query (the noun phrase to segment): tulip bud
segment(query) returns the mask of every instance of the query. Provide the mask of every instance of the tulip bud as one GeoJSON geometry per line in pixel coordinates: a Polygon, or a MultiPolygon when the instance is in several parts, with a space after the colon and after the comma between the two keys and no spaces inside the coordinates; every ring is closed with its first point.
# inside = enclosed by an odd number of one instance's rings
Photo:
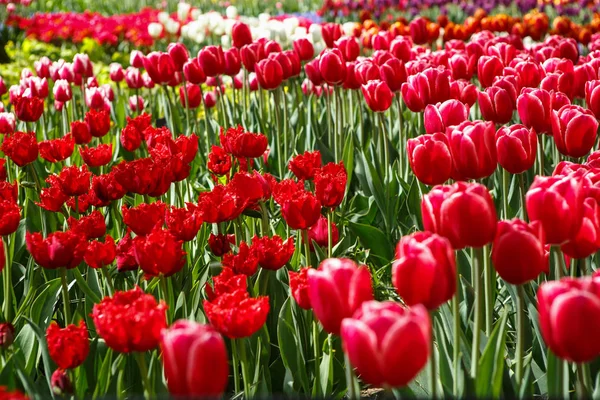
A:
{"type": "Polygon", "coordinates": [[[144,67],[144,63],[143,61],[145,57],[139,50],[133,50],[130,54],[130,65],[134,68],[142,68],[144,67]]]}
{"type": "Polygon", "coordinates": [[[199,107],[202,101],[202,92],[199,86],[191,83],[186,83],[185,88],[186,88],[184,91],[184,86],[179,87],[180,101],[184,109],[186,106],[191,109],[195,109],[199,107]],[[187,106],[186,103],[186,98],[185,100],[186,95],[185,90],[187,90],[187,106]]]}
{"type": "Polygon", "coordinates": [[[193,84],[200,85],[206,81],[206,76],[201,68],[197,58],[192,58],[187,61],[183,66],[183,71],[185,79],[189,82],[193,84]]]}
{"type": "MultiPolygon", "coordinates": [[[[317,222],[308,230],[309,242],[310,249],[314,251],[313,241],[319,246],[323,248],[327,248],[329,238],[328,234],[327,218],[321,216],[317,222]]],[[[339,239],[339,232],[337,226],[331,221],[331,236],[332,246],[338,243],[339,239]]]]}
{"type": "Polygon", "coordinates": [[[465,121],[459,125],[451,127],[447,132],[454,165],[458,177],[465,179],[479,179],[490,176],[495,170],[497,166],[497,157],[495,143],[495,128],[493,122],[475,121],[465,121]]]}
{"type": "Polygon", "coordinates": [[[407,152],[408,158],[411,168],[418,180],[428,185],[435,185],[442,184],[450,179],[452,171],[452,158],[449,147],[448,140],[445,134],[440,132],[435,132],[437,133],[421,135],[408,140],[407,145],[407,152]]]}
{"type": "Polygon", "coordinates": [[[13,113],[5,112],[0,112],[0,134],[9,134],[14,132],[15,131],[16,123],[15,115],[13,113]]]}
{"type": "Polygon", "coordinates": [[[600,220],[599,207],[597,202],[594,198],[588,197],[583,201],[583,221],[579,230],[574,238],[561,245],[561,249],[564,254],[572,258],[583,259],[597,252],[600,248],[600,220]]]}
{"type": "Polygon", "coordinates": [[[116,63],[112,63],[110,64],[109,73],[110,79],[114,82],[119,82],[123,81],[125,77],[125,73],[122,66],[120,64],[116,63]]]}
{"type": "Polygon", "coordinates": [[[262,60],[255,65],[255,70],[257,78],[261,88],[268,90],[272,90],[278,88],[281,84],[283,80],[283,70],[279,62],[270,58],[262,60]]]}
{"type": "Polygon", "coordinates": [[[174,63],[177,71],[182,71],[184,64],[189,60],[189,55],[187,49],[183,43],[176,42],[178,43],[170,43],[167,48],[167,51],[174,63]]]}
{"type": "Polygon", "coordinates": [[[198,54],[198,61],[201,67],[207,76],[212,77],[220,75],[224,73],[225,66],[225,62],[223,50],[220,46],[214,46],[213,45],[202,48],[198,54]]]}
{"type": "Polygon", "coordinates": [[[312,43],[308,39],[304,38],[298,38],[293,43],[293,49],[298,55],[301,61],[307,61],[312,59],[314,55],[314,48],[312,43]]]}
{"type": "Polygon", "coordinates": [[[321,32],[323,40],[328,48],[333,48],[335,41],[339,39],[342,34],[340,25],[335,23],[324,23],[321,28],[321,32]]]}
{"type": "Polygon", "coordinates": [[[588,109],[593,112],[597,119],[600,119],[600,80],[593,80],[585,83],[585,98],[586,104],[588,109]]]}
{"type": "Polygon", "coordinates": [[[241,61],[240,57],[239,52],[236,48],[231,48],[223,53],[224,57],[224,71],[223,69],[224,74],[229,76],[233,76],[237,75],[240,71],[241,67],[241,61]]]}
{"type": "Polygon", "coordinates": [[[384,112],[391,107],[393,99],[393,94],[386,82],[372,80],[367,83],[362,85],[361,89],[366,102],[370,109],[375,112],[384,112]]]}
{"type": "Polygon", "coordinates": [[[339,85],[343,83],[346,76],[346,64],[341,53],[338,49],[328,49],[323,52],[319,60],[319,71],[321,76],[325,82],[331,85],[339,85]]]}
{"type": "Polygon", "coordinates": [[[215,107],[217,100],[217,95],[214,91],[210,90],[204,93],[204,101],[205,107],[210,108],[208,109],[215,107]]]}
{"type": "Polygon", "coordinates": [[[446,132],[447,128],[461,123],[467,120],[469,115],[469,107],[463,103],[457,100],[452,99],[435,105],[431,104],[427,105],[424,112],[424,124],[426,133],[431,134],[438,132],[446,132]]]}
{"type": "Polygon", "coordinates": [[[12,324],[8,322],[3,322],[5,323],[0,323],[0,349],[6,349],[11,346],[14,341],[15,335],[15,329],[12,324]]]}
{"type": "Polygon", "coordinates": [[[51,377],[51,384],[53,393],[59,396],[68,395],[73,393],[73,388],[72,383],[66,371],[61,369],[56,369],[51,377]]]}
{"type": "Polygon", "coordinates": [[[492,85],[494,78],[497,76],[503,75],[502,74],[504,67],[501,60],[499,58],[491,56],[482,56],[478,61],[478,78],[481,84],[484,88],[492,85]]]}
{"type": "Polygon", "coordinates": [[[535,130],[529,129],[522,125],[517,124],[515,125],[502,127],[496,133],[495,137],[497,154],[499,163],[504,169],[513,174],[523,173],[533,167],[536,158],[537,148],[537,136],[535,130]]]}
{"type": "Polygon", "coordinates": [[[539,89],[524,88],[517,99],[517,110],[522,123],[526,126],[535,130],[538,134],[551,132],[552,105],[551,94],[545,90],[539,89]]]}
{"type": "Polygon", "coordinates": [[[581,157],[586,155],[592,148],[596,140],[598,128],[598,122],[591,111],[575,105],[563,106],[559,111],[553,111],[552,116],[552,131],[556,145],[560,153],[572,157],[581,157]]]}
{"type": "Polygon", "coordinates": [[[142,97],[138,95],[139,96],[129,96],[129,107],[132,112],[139,112],[143,111],[144,107],[144,101],[142,97]]]}
{"type": "Polygon", "coordinates": [[[252,44],[252,36],[251,31],[248,25],[238,20],[232,27],[231,35],[232,37],[232,42],[234,47],[239,49],[246,45],[252,44]]]}
{"type": "Polygon", "coordinates": [[[407,72],[404,64],[399,59],[393,58],[388,60],[379,67],[380,76],[382,80],[386,82],[389,87],[394,93],[400,91],[402,85],[407,79],[407,72]]]}
{"type": "Polygon", "coordinates": [[[503,124],[508,123],[511,119],[515,105],[513,100],[507,91],[500,87],[496,86],[491,86],[486,88],[484,92],[478,92],[478,100],[482,116],[486,121],[490,121],[499,124],[503,124]]]}
{"type": "Polygon", "coordinates": [[[353,37],[346,36],[339,39],[335,42],[335,47],[340,50],[343,57],[346,62],[355,61],[360,54],[360,50],[358,41],[353,37]]]}

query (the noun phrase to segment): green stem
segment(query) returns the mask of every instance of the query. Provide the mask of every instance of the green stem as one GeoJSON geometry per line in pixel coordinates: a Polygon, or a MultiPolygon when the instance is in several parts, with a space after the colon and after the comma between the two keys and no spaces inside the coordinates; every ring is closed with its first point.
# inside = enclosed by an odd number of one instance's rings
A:
{"type": "Polygon", "coordinates": [[[277,160],[279,176],[280,179],[283,179],[283,161],[281,144],[280,117],[280,109],[279,105],[280,101],[280,92],[276,89],[273,93],[275,109],[274,108],[275,118],[275,126],[272,131],[275,136],[275,145],[277,153],[277,160]]]}
{"type": "Polygon", "coordinates": [[[524,355],[525,327],[525,301],[524,303],[525,295],[523,285],[517,285],[517,302],[516,306],[517,310],[517,336],[516,359],[516,370],[515,372],[517,384],[519,388],[519,393],[522,393],[523,377],[524,355]]]}
{"type": "Polygon", "coordinates": [[[184,91],[184,104],[186,115],[186,135],[190,135],[190,121],[189,104],[189,100],[187,86],[185,78],[184,79],[183,77],[182,84],[184,91]]]}
{"type": "Polygon", "coordinates": [[[167,283],[167,279],[165,276],[161,275],[159,278],[159,282],[162,293],[163,300],[164,300],[168,307],[167,310],[167,322],[169,325],[172,319],[172,312],[171,308],[173,305],[169,303],[169,297],[167,283]]]}
{"type": "Polygon", "coordinates": [[[403,137],[402,122],[402,113],[401,96],[399,93],[394,97],[396,97],[398,110],[399,132],[398,140],[399,146],[398,148],[399,156],[398,158],[399,166],[400,177],[404,179],[404,162],[405,146],[403,137]]]}
{"type": "Polygon", "coordinates": [[[544,138],[542,134],[539,138],[539,152],[538,156],[539,166],[538,174],[541,176],[544,176],[544,161],[545,157],[544,146],[544,138]]]}
{"type": "Polygon", "coordinates": [[[114,292],[114,288],[113,284],[112,279],[108,270],[108,267],[102,267],[101,270],[102,274],[104,277],[106,281],[107,285],[109,289],[109,296],[112,297],[114,292]]]}
{"type": "Polygon", "coordinates": [[[314,380],[313,393],[312,391],[313,398],[319,397],[320,393],[320,358],[322,350],[320,345],[319,334],[319,330],[318,323],[315,318],[313,318],[312,329],[313,340],[314,358],[314,380]]]}
{"type": "Polygon", "coordinates": [[[332,258],[332,227],[333,211],[334,210],[330,209],[327,212],[327,219],[328,239],[328,258],[332,258]]]}
{"type": "Polygon", "coordinates": [[[481,279],[483,263],[483,248],[473,249],[476,260],[472,260],[473,266],[473,280],[475,284],[475,304],[474,319],[473,338],[471,364],[471,374],[473,378],[477,377],[480,353],[480,335],[483,316],[483,298],[484,296],[481,279]]]}
{"type": "Polygon", "coordinates": [[[485,332],[488,337],[491,335],[493,322],[494,313],[495,287],[494,285],[495,281],[495,271],[492,266],[489,259],[489,247],[486,245],[483,249],[484,255],[484,280],[485,302],[485,332]]]}
{"type": "Polygon", "coordinates": [[[3,237],[4,257],[5,262],[4,273],[4,315],[6,322],[12,322],[13,314],[13,298],[12,273],[12,264],[9,255],[10,249],[8,245],[8,240],[3,237]]]}
{"type": "Polygon", "coordinates": [[[430,311],[431,324],[430,347],[429,378],[430,376],[430,394],[432,399],[437,399],[437,380],[435,350],[434,337],[435,311],[430,311]]]}
{"type": "Polygon", "coordinates": [[[283,106],[283,115],[282,128],[284,142],[283,147],[283,159],[286,163],[288,159],[288,151],[289,147],[288,142],[288,135],[287,128],[288,124],[287,109],[287,97],[282,85],[279,89],[280,94],[284,101],[278,103],[277,107],[283,106]]]}
{"type": "Polygon", "coordinates": [[[579,259],[578,265],[580,269],[580,272],[581,276],[586,276],[587,274],[587,269],[586,258],[583,258],[579,259]]]}
{"type": "Polygon", "coordinates": [[[508,220],[509,218],[510,220],[509,213],[509,203],[508,199],[509,187],[509,172],[504,169],[502,169],[502,191],[503,189],[502,197],[503,203],[504,219],[508,220]]]}
{"type": "Polygon", "coordinates": [[[306,267],[310,267],[312,266],[311,262],[310,249],[310,241],[308,233],[308,230],[303,230],[302,229],[301,234],[304,240],[305,250],[306,267]]]}
{"type": "Polygon", "coordinates": [[[259,201],[261,212],[261,233],[263,237],[268,236],[269,236],[269,232],[268,211],[265,202],[261,201],[260,203],[259,201]]]}
{"type": "Polygon", "coordinates": [[[244,343],[244,339],[235,339],[239,341],[238,352],[239,350],[239,357],[241,362],[244,391],[244,395],[245,399],[251,399],[250,386],[250,375],[248,369],[248,363],[246,353],[246,343],[244,343]]]}
{"type": "Polygon", "coordinates": [[[235,338],[231,340],[232,355],[233,369],[234,387],[234,391],[236,395],[240,392],[239,373],[239,361],[237,348],[237,344],[235,338]]]}
{"type": "Polygon", "coordinates": [[[528,218],[526,206],[526,200],[525,179],[525,173],[521,173],[520,175],[519,173],[519,182],[521,198],[521,207],[523,220],[527,222],[528,218]]]}
{"type": "Polygon", "coordinates": [[[65,327],[71,322],[70,305],[67,278],[67,271],[64,267],[60,269],[62,292],[64,309],[65,327]]]}
{"type": "Polygon", "coordinates": [[[148,369],[145,357],[145,353],[139,352],[134,352],[134,356],[138,365],[140,372],[139,370],[141,376],[144,389],[145,398],[150,399],[153,395],[153,391],[149,379],[148,369]]]}
{"type": "Polygon", "coordinates": [[[453,334],[453,367],[454,371],[453,382],[453,396],[457,399],[459,396],[459,377],[461,360],[460,353],[460,335],[461,331],[459,310],[460,306],[460,299],[459,295],[460,289],[457,285],[457,290],[454,298],[452,302],[453,324],[454,331],[453,334]]]}
{"type": "Polygon", "coordinates": [[[349,359],[348,355],[344,352],[345,365],[345,369],[347,388],[347,398],[350,400],[355,400],[360,398],[360,394],[357,390],[357,386],[352,366],[349,359]]]}
{"type": "Polygon", "coordinates": [[[383,113],[376,113],[379,114],[379,118],[381,130],[381,134],[380,141],[381,139],[383,144],[384,164],[385,171],[384,175],[384,178],[386,178],[389,164],[389,154],[387,134],[387,130],[385,126],[384,116],[383,113]]]}

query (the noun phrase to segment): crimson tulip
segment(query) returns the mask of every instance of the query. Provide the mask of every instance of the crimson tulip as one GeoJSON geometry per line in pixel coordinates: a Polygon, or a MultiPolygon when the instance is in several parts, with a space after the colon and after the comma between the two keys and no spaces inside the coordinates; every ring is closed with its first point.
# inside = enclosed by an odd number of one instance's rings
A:
{"type": "Polygon", "coordinates": [[[391,107],[393,99],[393,94],[386,82],[372,80],[367,83],[362,85],[361,89],[366,102],[370,109],[375,112],[384,112],[391,107]]]}
{"type": "Polygon", "coordinates": [[[593,112],[597,119],[600,119],[600,80],[593,80],[585,83],[585,97],[586,105],[589,110],[593,112]]]}
{"type": "Polygon", "coordinates": [[[455,178],[470,179],[479,179],[490,176],[495,170],[497,166],[497,160],[496,147],[494,142],[495,136],[495,129],[494,124],[490,121],[466,121],[456,126],[450,127],[447,132],[449,146],[452,156],[455,172],[458,176],[455,178]]]}
{"type": "Polygon", "coordinates": [[[223,74],[225,70],[225,62],[223,50],[220,46],[209,45],[202,48],[199,52],[197,58],[201,68],[208,77],[214,77],[223,74]]]}
{"type": "Polygon", "coordinates": [[[431,134],[438,132],[445,132],[448,127],[459,124],[467,120],[469,115],[469,106],[457,100],[452,99],[439,103],[426,105],[424,113],[424,125],[426,133],[431,134]]]}
{"type": "Polygon", "coordinates": [[[319,59],[319,69],[320,75],[325,82],[331,85],[339,85],[344,82],[346,75],[346,64],[340,49],[326,49],[321,55],[319,59]]]}
{"type": "Polygon", "coordinates": [[[478,100],[482,116],[485,120],[493,122],[497,124],[503,124],[507,123],[511,120],[513,112],[516,106],[513,100],[507,91],[498,86],[491,86],[486,88],[484,92],[478,92],[478,100]]]}
{"type": "Polygon", "coordinates": [[[388,85],[392,92],[399,92],[403,83],[407,81],[407,73],[406,68],[403,62],[395,58],[392,58],[381,65],[379,68],[380,75],[382,80],[388,85]]]}
{"type": "Polygon", "coordinates": [[[314,55],[314,47],[312,43],[308,39],[304,38],[299,38],[293,41],[293,49],[298,55],[301,61],[307,61],[312,59],[314,55]]]}
{"type": "Polygon", "coordinates": [[[561,249],[564,254],[572,258],[582,259],[588,257],[596,252],[600,249],[600,212],[598,203],[594,198],[588,197],[583,201],[583,218],[581,226],[575,237],[566,242],[561,245],[561,249]]]}
{"type": "Polygon", "coordinates": [[[267,58],[256,63],[255,68],[255,73],[261,88],[268,90],[274,90],[280,86],[284,78],[283,70],[281,64],[276,60],[271,58],[267,58]]]}
{"type": "Polygon", "coordinates": [[[533,167],[536,158],[537,148],[537,136],[534,129],[528,129],[524,126],[516,123],[515,125],[502,127],[497,131],[495,136],[497,157],[499,163],[504,169],[513,174],[523,173],[533,167]]]}
{"type": "Polygon", "coordinates": [[[591,111],[575,105],[563,106],[559,111],[553,111],[551,120],[552,124],[552,131],[556,145],[560,153],[572,157],[581,157],[586,155],[591,150],[595,143],[599,124],[594,115],[591,111]]]}
{"type": "Polygon", "coordinates": [[[450,152],[447,136],[442,133],[438,132],[433,134],[427,134],[418,136],[407,141],[407,152],[408,158],[411,168],[418,180],[428,185],[437,185],[446,182],[451,176],[453,166],[452,156],[450,152]]]}
{"type": "Polygon", "coordinates": [[[53,361],[63,370],[72,369],[81,365],[85,360],[89,352],[89,336],[85,322],[81,320],[78,325],[71,324],[66,327],[61,329],[56,322],[52,322],[49,326],[46,332],[46,338],[48,345],[48,352],[53,361]]]}
{"type": "Polygon", "coordinates": [[[482,56],[478,61],[477,70],[478,68],[478,78],[481,84],[484,88],[491,86],[495,77],[502,75],[504,67],[502,61],[498,57],[492,56],[482,56]]]}

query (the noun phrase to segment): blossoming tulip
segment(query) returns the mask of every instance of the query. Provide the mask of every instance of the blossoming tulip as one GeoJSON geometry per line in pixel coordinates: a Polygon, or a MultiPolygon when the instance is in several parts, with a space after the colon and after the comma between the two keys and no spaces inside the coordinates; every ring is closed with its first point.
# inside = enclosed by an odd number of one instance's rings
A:
{"type": "Polygon", "coordinates": [[[370,109],[375,112],[385,112],[391,106],[393,99],[393,94],[386,82],[382,81],[375,81],[373,80],[361,86],[361,89],[366,102],[370,109]]]}
{"type": "Polygon", "coordinates": [[[391,58],[384,63],[379,67],[381,79],[388,85],[393,92],[399,92],[403,83],[407,81],[407,73],[405,65],[399,60],[395,58],[391,58]]]}
{"type": "Polygon", "coordinates": [[[450,97],[450,71],[440,68],[428,68],[425,71],[409,76],[407,82],[402,84],[401,91],[403,99],[409,109],[414,112],[418,112],[423,111],[426,105],[447,101],[450,97]]]}
{"type": "Polygon", "coordinates": [[[277,88],[281,85],[284,76],[282,67],[280,63],[275,59],[267,58],[256,63],[255,68],[256,76],[261,87],[262,88],[268,90],[273,90],[277,88]]]}
{"type": "Polygon", "coordinates": [[[535,130],[529,129],[522,125],[517,124],[515,125],[502,127],[496,133],[495,139],[498,162],[504,169],[513,174],[521,173],[530,169],[535,162],[537,150],[537,136],[535,130]]]}
{"type": "Polygon", "coordinates": [[[379,387],[399,387],[406,386],[419,372],[427,363],[431,349],[430,345],[431,337],[431,322],[427,311],[421,304],[408,309],[396,303],[389,301],[381,302],[369,301],[362,304],[352,317],[344,319],[342,323],[341,334],[344,351],[364,382],[379,387]]]}
{"type": "Polygon", "coordinates": [[[223,50],[220,46],[216,46],[210,45],[211,46],[206,46],[199,51],[197,58],[201,68],[208,77],[214,77],[224,73],[225,66],[225,62],[223,50]]]}
{"type": "Polygon", "coordinates": [[[490,121],[486,122],[480,121],[465,121],[459,125],[449,128],[447,134],[454,167],[458,176],[464,179],[478,179],[486,177],[492,174],[496,168],[497,164],[497,160],[496,147],[494,142],[495,134],[494,124],[490,121]]]}
{"type": "Polygon", "coordinates": [[[445,132],[447,128],[454,125],[458,125],[468,119],[469,111],[469,107],[465,104],[457,100],[452,99],[434,105],[432,104],[427,105],[424,112],[424,125],[426,133],[431,134],[438,132],[445,132]]]}
{"type": "Polygon", "coordinates": [[[444,183],[451,177],[452,169],[452,158],[449,147],[448,140],[445,134],[438,132],[438,133],[421,135],[415,138],[409,139],[407,143],[407,149],[408,159],[412,170],[416,177],[422,182],[428,185],[436,185],[444,183]]]}
{"type": "Polygon", "coordinates": [[[308,61],[312,59],[314,55],[314,47],[312,43],[308,39],[304,38],[299,38],[293,41],[293,49],[298,55],[301,61],[308,61]]]}
{"type": "Polygon", "coordinates": [[[75,368],[82,364],[85,360],[89,351],[89,339],[87,329],[85,322],[81,320],[78,326],[71,324],[65,328],[61,329],[56,322],[51,323],[48,328],[46,333],[46,337],[48,344],[48,349],[50,356],[55,363],[63,370],[75,368]]]}
{"type": "Polygon", "coordinates": [[[572,157],[581,157],[587,154],[592,148],[596,140],[598,128],[598,122],[591,111],[575,105],[563,106],[559,111],[552,112],[552,131],[557,148],[563,154],[572,157]]]}
{"type": "Polygon", "coordinates": [[[507,123],[511,120],[515,104],[508,92],[502,88],[497,86],[490,86],[482,92],[478,92],[478,100],[482,116],[485,120],[493,122],[497,124],[503,124],[507,123]]]}
{"type": "Polygon", "coordinates": [[[501,75],[504,67],[501,60],[497,57],[493,56],[482,56],[478,61],[478,78],[481,84],[484,88],[492,85],[494,78],[501,75]]]}

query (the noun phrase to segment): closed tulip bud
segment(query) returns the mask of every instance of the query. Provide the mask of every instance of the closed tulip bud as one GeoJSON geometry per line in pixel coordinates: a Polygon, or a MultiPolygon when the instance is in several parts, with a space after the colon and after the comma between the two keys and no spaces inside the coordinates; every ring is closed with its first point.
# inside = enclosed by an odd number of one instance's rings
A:
{"type": "Polygon", "coordinates": [[[383,63],[379,68],[380,75],[382,80],[386,83],[392,92],[399,92],[403,83],[407,81],[407,72],[404,63],[398,59],[393,58],[383,63]]]}
{"type": "MultiPolygon", "coordinates": [[[[287,55],[282,52],[277,53],[271,53],[267,58],[278,62],[282,69],[282,76],[283,80],[286,80],[292,76],[294,66],[292,65],[292,61],[287,55]]],[[[256,66],[255,69],[256,71],[256,66]]]]}
{"type": "Polygon", "coordinates": [[[200,85],[206,81],[206,76],[199,63],[197,58],[190,58],[183,66],[183,73],[186,81],[196,85],[200,85]]]}
{"type": "Polygon", "coordinates": [[[305,64],[304,68],[307,76],[311,83],[316,86],[319,86],[324,82],[319,68],[319,64],[320,58],[316,58],[311,61],[305,64]]]}
{"type": "Polygon", "coordinates": [[[177,71],[182,71],[183,65],[187,62],[189,58],[189,54],[187,49],[183,43],[178,42],[174,43],[170,43],[167,48],[167,53],[171,58],[174,64],[177,71]]]}
{"type": "Polygon", "coordinates": [[[502,127],[497,131],[495,136],[497,157],[500,165],[507,171],[513,174],[523,173],[531,168],[535,162],[537,150],[537,136],[535,130],[526,128],[524,125],[517,124],[515,125],[502,127]]]}
{"type": "Polygon", "coordinates": [[[340,331],[342,320],[351,317],[363,302],[374,299],[370,273],[366,266],[358,266],[354,261],[347,259],[330,258],[323,261],[317,269],[310,269],[308,273],[309,297],[315,316],[327,332],[338,335],[340,331]]]}
{"type": "Polygon", "coordinates": [[[559,111],[553,111],[552,116],[552,130],[554,139],[557,147],[560,153],[572,157],[581,157],[586,155],[592,148],[596,140],[598,128],[598,122],[591,111],[575,105],[563,106],[559,111]]]}
{"type": "Polygon", "coordinates": [[[539,220],[543,227],[546,237],[546,244],[561,244],[575,237],[581,226],[583,219],[583,199],[584,193],[583,180],[577,172],[569,175],[547,177],[537,176],[528,191],[526,197],[527,213],[532,221],[539,220]]]}
{"type": "Polygon", "coordinates": [[[408,306],[423,304],[428,310],[434,310],[454,296],[456,289],[456,269],[454,252],[450,243],[447,239],[431,232],[417,232],[401,238],[396,248],[395,260],[392,265],[392,282],[397,292],[408,306]]]}
{"type": "Polygon", "coordinates": [[[320,74],[324,81],[330,85],[339,85],[344,82],[346,75],[346,64],[341,53],[338,49],[328,49],[323,52],[319,60],[319,68],[320,74]]]}
{"type": "Polygon", "coordinates": [[[170,394],[176,396],[201,397],[218,397],[222,395],[227,385],[229,367],[226,347],[223,338],[212,326],[199,324],[195,322],[184,320],[179,320],[161,333],[160,344],[165,375],[170,394]]]}
{"type": "Polygon", "coordinates": [[[378,50],[373,53],[372,59],[375,64],[375,65],[379,66],[383,65],[387,61],[395,58],[389,51],[385,50],[378,50]]]}
{"type": "Polygon", "coordinates": [[[125,70],[125,79],[127,86],[131,89],[139,89],[145,86],[141,75],[139,69],[130,67],[125,70]]]}
{"type": "Polygon", "coordinates": [[[210,90],[204,93],[204,101],[205,107],[209,108],[214,108],[217,102],[217,95],[214,91],[210,90]]]}
{"type": "Polygon", "coordinates": [[[460,124],[468,119],[469,113],[469,106],[457,100],[452,99],[435,105],[431,104],[427,105],[424,112],[424,124],[426,133],[431,134],[438,132],[445,132],[448,127],[460,124]]]}
{"type": "Polygon", "coordinates": [[[592,361],[600,355],[600,342],[596,339],[600,333],[600,282],[598,277],[585,277],[580,279],[566,278],[556,281],[551,281],[544,283],[538,288],[537,297],[541,333],[547,346],[559,358],[577,363],[583,363],[592,361]]]}
{"type": "Polygon", "coordinates": [[[390,44],[390,52],[397,58],[405,63],[411,60],[412,56],[411,49],[413,48],[413,44],[411,38],[407,36],[397,36],[390,44]]]}
{"type": "Polygon", "coordinates": [[[256,76],[260,85],[260,87],[266,90],[272,90],[278,88],[281,84],[283,80],[283,70],[281,64],[277,61],[268,57],[267,59],[262,60],[255,65],[256,76]]]}
{"type": "Polygon", "coordinates": [[[580,229],[574,238],[561,245],[561,249],[564,254],[572,258],[581,259],[588,257],[596,252],[600,249],[600,213],[598,203],[594,198],[589,197],[584,200],[583,207],[583,220],[580,229]]]}
{"type": "Polygon", "coordinates": [[[145,70],[155,84],[165,84],[169,82],[175,74],[177,68],[171,56],[167,53],[157,52],[150,52],[143,60],[145,70]]]}
{"type": "Polygon", "coordinates": [[[436,233],[449,239],[454,249],[461,249],[465,247],[482,247],[493,240],[496,232],[497,216],[492,198],[487,188],[480,184],[457,182],[451,185],[434,187],[428,194],[424,196],[421,205],[424,229],[436,233]]]}
{"type": "Polygon", "coordinates": [[[585,97],[586,105],[589,110],[593,112],[597,119],[600,119],[600,80],[593,80],[585,83],[585,97]]]}
{"type": "Polygon", "coordinates": [[[240,50],[240,54],[242,63],[245,69],[250,72],[254,71],[256,63],[261,60],[265,57],[263,48],[261,44],[257,42],[255,42],[248,45],[243,46],[240,50]]]}
{"type": "Polygon", "coordinates": [[[57,80],[53,88],[53,94],[56,100],[64,103],[72,99],[72,93],[70,84],[65,80],[57,80]]]}
{"type": "Polygon", "coordinates": [[[381,79],[380,70],[378,66],[371,60],[367,59],[359,62],[355,66],[355,74],[361,84],[366,84],[372,80],[377,80],[381,79]]]}
{"type": "Polygon", "coordinates": [[[6,322],[0,324],[0,349],[6,349],[11,346],[14,341],[15,335],[15,329],[12,323],[6,322]]]}
{"type": "Polygon", "coordinates": [[[346,36],[339,39],[335,42],[335,47],[340,50],[344,60],[348,62],[356,60],[360,53],[359,42],[353,37],[346,36]]]}
{"type": "Polygon", "coordinates": [[[389,301],[381,302],[369,301],[364,303],[351,317],[343,320],[341,331],[343,349],[352,365],[365,383],[379,387],[404,387],[426,366],[431,350],[431,321],[427,310],[421,304],[411,308],[404,308],[400,304],[389,301]]]}
{"type": "Polygon", "coordinates": [[[73,394],[73,388],[72,383],[66,371],[62,369],[58,369],[54,371],[51,377],[51,385],[53,393],[59,396],[68,395],[73,394]]]}
{"type": "Polygon", "coordinates": [[[478,100],[482,116],[486,121],[490,121],[499,124],[503,124],[507,123],[511,120],[515,104],[513,100],[507,91],[497,86],[491,86],[486,88],[484,92],[478,92],[478,100]]]}
{"type": "Polygon", "coordinates": [[[264,55],[267,56],[272,53],[277,53],[282,52],[282,50],[281,45],[277,42],[273,40],[267,40],[263,43],[263,47],[264,55]]]}
{"type": "Polygon", "coordinates": [[[542,226],[538,221],[533,221],[529,224],[519,219],[515,219],[508,221],[499,221],[496,234],[493,244],[491,257],[494,267],[502,279],[509,283],[516,285],[524,284],[537,278],[540,274],[548,269],[548,262],[545,256],[544,246],[545,242],[542,226]]]}
{"type": "Polygon", "coordinates": [[[450,85],[450,98],[458,100],[462,102],[470,107],[474,105],[477,100],[477,94],[478,92],[476,86],[472,84],[465,80],[453,80],[450,85]]]}
{"type": "Polygon", "coordinates": [[[495,77],[501,76],[504,68],[502,61],[498,58],[493,56],[482,56],[478,61],[477,69],[478,71],[478,78],[481,84],[484,88],[492,85],[495,77]]]}
{"type": "Polygon", "coordinates": [[[111,63],[109,69],[109,75],[110,79],[114,82],[121,82],[123,81],[125,77],[125,73],[122,66],[120,64],[116,63],[111,63]]]}
{"type": "Polygon", "coordinates": [[[328,48],[333,48],[336,40],[337,40],[342,36],[341,25],[334,23],[324,23],[321,28],[321,32],[323,40],[328,48]]]}
{"type": "Polygon", "coordinates": [[[138,95],[139,96],[129,96],[129,107],[132,112],[142,112],[144,108],[144,101],[142,97],[138,95]]]}
{"type": "Polygon", "coordinates": [[[408,140],[407,145],[407,153],[409,162],[412,170],[416,177],[423,183],[429,185],[435,185],[442,184],[450,179],[452,171],[452,157],[450,151],[447,137],[444,133],[436,132],[438,133],[421,135],[408,140]]]}
{"type": "Polygon", "coordinates": [[[461,179],[479,179],[490,176],[495,170],[497,166],[497,158],[495,142],[495,128],[493,122],[475,121],[465,121],[459,125],[450,127],[447,133],[455,171],[461,179]]]}
{"type": "MultiPolygon", "coordinates": [[[[323,248],[327,248],[329,241],[329,235],[327,222],[327,218],[321,216],[317,222],[308,230],[309,244],[311,251],[314,251],[313,241],[319,246],[323,248]]],[[[332,246],[338,243],[339,239],[339,232],[337,226],[331,221],[331,238],[332,246]]]]}
{"type": "Polygon", "coordinates": [[[77,74],[81,75],[83,77],[88,77],[93,76],[93,66],[87,54],[75,54],[73,61],[73,71],[77,74]]]}
{"type": "Polygon", "coordinates": [[[307,61],[311,60],[314,56],[314,47],[312,43],[309,39],[304,38],[300,38],[293,41],[293,48],[296,53],[299,57],[301,61],[307,61]]]}
{"type": "Polygon", "coordinates": [[[241,61],[240,57],[239,52],[236,48],[231,48],[223,53],[224,57],[224,68],[223,72],[224,74],[232,77],[236,75],[240,72],[241,66],[241,61]]]}
{"type": "Polygon", "coordinates": [[[517,99],[517,110],[522,123],[524,125],[535,130],[538,134],[545,133],[551,133],[552,103],[552,96],[548,91],[541,89],[536,89],[524,88],[517,99]]]}
{"type": "Polygon", "coordinates": [[[185,87],[187,90],[187,103],[186,105],[185,92],[183,85],[179,89],[180,100],[181,104],[184,108],[186,107],[191,109],[195,109],[199,107],[202,101],[202,92],[199,86],[191,83],[186,83],[185,87]]]}
{"type": "Polygon", "coordinates": [[[373,80],[361,86],[361,89],[366,102],[370,109],[375,112],[384,112],[391,107],[393,99],[393,94],[386,82],[373,80]]]}
{"type": "Polygon", "coordinates": [[[206,76],[213,77],[223,74],[225,69],[225,62],[223,50],[220,46],[215,46],[211,45],[205,47],[200,50],[197,57],[200,65],[206,76]]]}
{"type": "Polygon", "coordinates": [[[240,21],[236,21],[232,27],[231,35],[232,37],[232,43],[234,47],[239,49],[246,45],[252,44],[252,36],[250,28],[248,25],[240,21]]]}
{"type": "Polygon", "coordinates": [[[429,40],[429,34],[427,28],[428,22],[425,18],[421,17],[417,17],[410,22],[409,27],[410,36],[415,44],[426,44],[429,40]]]}

